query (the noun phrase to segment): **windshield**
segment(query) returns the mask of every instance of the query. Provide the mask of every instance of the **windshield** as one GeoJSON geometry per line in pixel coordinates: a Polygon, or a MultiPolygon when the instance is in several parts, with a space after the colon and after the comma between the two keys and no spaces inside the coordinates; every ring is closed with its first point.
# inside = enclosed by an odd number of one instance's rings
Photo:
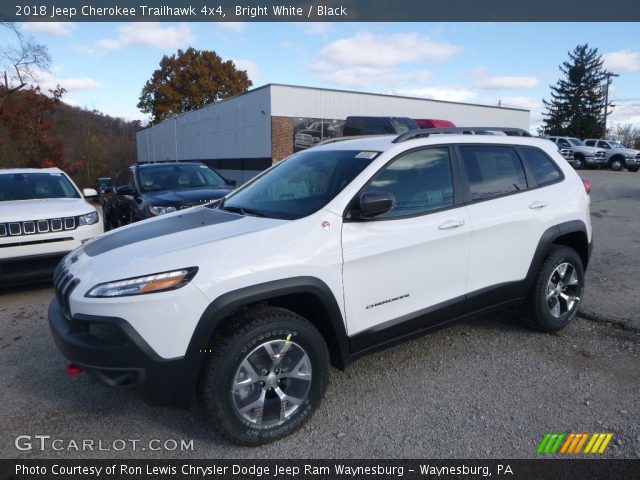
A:
{"type": "Polygon", "coordinates": [[[621,143],[613,141],[608,142],[613,146],[613,148],[619,149],[618,148],[624,149],[625,147],[621,143]]]}
{"type": "Polygon", "coordinates": [[[391,124],[393,125],[395,129],[398,134],[406,133],[407,131],[419,129],[419,126],[415,122],[415,121],[409,118],[400,117],[396,117],[390,119],[391,124]]]}
{"type": "Polygon", "coordinates": [[[108,187],[110,183],[111,179],[109,178],[100,178],[99,177],[98,182],[99,187],[104,188],[108,187]]]}
{"type": "Polygon", "coordinates": [[[584,142],[576,138],[569,138],[568,140],[570,141],[572,145],[577,146],[585,146],[584,142]]]}
{"type": "Polygon", "coordinates": [[[234,193],[218,204],[218,208],[245,214],[284,219],[297,219],[310,215],[323,207],[331,200],[380,154],[378,152],[346,151],[328,150],[318,151],[308,150],[296,154],[283,161],[279,165],[263,174],[234,193]]]}
{"type": "Polygon", "coordinates": [[[11,174],[0,174],[0,201],[8,201],[38,199],[59,198],[80,198],[80,195],[69,179],[61,173],[15,173],[11,174]]]}
{"type": "Polygon", "coordinates": [[[171,190],[210,187],[221,187],[227,185],[225,179],[205,165],[163,165],[147,168],[139,168],[139,178],[141,191],[145,193],[164,190],[171,190]]]}

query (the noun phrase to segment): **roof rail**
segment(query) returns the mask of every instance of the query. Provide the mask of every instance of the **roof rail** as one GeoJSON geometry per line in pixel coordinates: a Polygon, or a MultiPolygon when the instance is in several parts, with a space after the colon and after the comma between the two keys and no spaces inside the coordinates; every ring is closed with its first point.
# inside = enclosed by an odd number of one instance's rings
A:
{"type": "Polygon", "coordinates": [[[380,137],[383,135],[358,135],[356,136],[340,136],[336,137],[328,138],[318,143],[313,146],[317,146],[329,144],[343,141],[359,139],[376,137],[380,137]]]}
{"type": "Polygon", "coordinates": [[[448,127],[446,128],[432,128],[416,130],[411,130],[400,135],[393,140],[393,143],[399,143],[410,139],[426,137],[436,134],[448,134],[471,135],[492,135],[498,132],[510,136],[533,137],[530,133],[524,129],[507,127],[448,127]]]}

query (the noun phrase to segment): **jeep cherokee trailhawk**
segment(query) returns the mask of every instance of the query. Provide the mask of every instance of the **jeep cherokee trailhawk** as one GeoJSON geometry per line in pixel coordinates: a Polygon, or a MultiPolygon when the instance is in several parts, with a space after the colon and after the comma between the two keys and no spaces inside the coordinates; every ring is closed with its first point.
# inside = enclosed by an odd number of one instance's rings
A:
{"type": "Polygon", "coordinates": [[[491,308],[520,306],[522,322],[546,332],[563,329],[575,315],[582,295],[591,246],[588,187],[548,140],[507,135],[444,135],[424,130],[399,135],[335,141],[292,155],[217,202],[134,224],[100,236],[66,256],[55,273],[56,296],[49,307],[49,319],[57,346],[69,360],[109,386],[137,388],[150,403],[187,406],[196,393],[211,424],[235,442],[255,445],[278,439],[300,428],[318,407],[327,387],[330,362],[340,368],[362,355],[491,308]]]}

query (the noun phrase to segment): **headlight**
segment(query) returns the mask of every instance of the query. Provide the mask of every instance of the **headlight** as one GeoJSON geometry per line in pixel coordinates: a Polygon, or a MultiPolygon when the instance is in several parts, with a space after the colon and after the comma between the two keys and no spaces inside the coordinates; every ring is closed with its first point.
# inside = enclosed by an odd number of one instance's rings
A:
{"type": "Polygon", "coordinates": [[[94,287],[86,293],[85,297],[103,298],[129,296],[173,290],[180,288],[187,284],[195,275],[199,269],[196,266],[183,269],[159,273],[138,277],[103,283],[94,287]]]}
{"type": "Polygon", "coordinates": [[[99,220],[99,216],[96,210],[93,212],[89,213],[78,217],[78,225],[80,226],[87,225],[91,225],[97,223],[99,220]]]}
{"type": "Polygon", "coordinates": [[[156,216],[174,212],[177,210],[176,207],[170,206],[151,206],[150,205],[149,210],[151,214],[156,216]]]}

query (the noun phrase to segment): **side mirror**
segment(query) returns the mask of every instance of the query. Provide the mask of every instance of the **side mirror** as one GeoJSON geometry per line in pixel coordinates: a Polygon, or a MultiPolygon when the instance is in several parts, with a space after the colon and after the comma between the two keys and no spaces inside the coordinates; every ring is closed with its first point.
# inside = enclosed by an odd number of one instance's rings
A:
{"type": "Polygon", "coordinates": [[[128,185],[125,185],[121,186],[117,186],[115,190],[118,195],[133,195],[134,193],[132,188],[128,185]]]}
{"type": "Polygon", "coordinates": [[[98,196],[98,194],[96,190],[92,188],[84,188],[83,191],[83,195],[85,198],[89,198],[98,196]]]}
{"type": "Polygon", "coordinates": [[[233,179],[231,179],[227,178],[226,181],[227,185],[234,187],[237,185],[237,180],[233,179]]]}
{"type": "Polygon", "coordinates": [[[385,192],[363,192],[358,199],[358,206],[357,217],[364,219],[368,219],[387,212],[394,208],[395,204],[395,198],[392,194],[385,192]]]}

